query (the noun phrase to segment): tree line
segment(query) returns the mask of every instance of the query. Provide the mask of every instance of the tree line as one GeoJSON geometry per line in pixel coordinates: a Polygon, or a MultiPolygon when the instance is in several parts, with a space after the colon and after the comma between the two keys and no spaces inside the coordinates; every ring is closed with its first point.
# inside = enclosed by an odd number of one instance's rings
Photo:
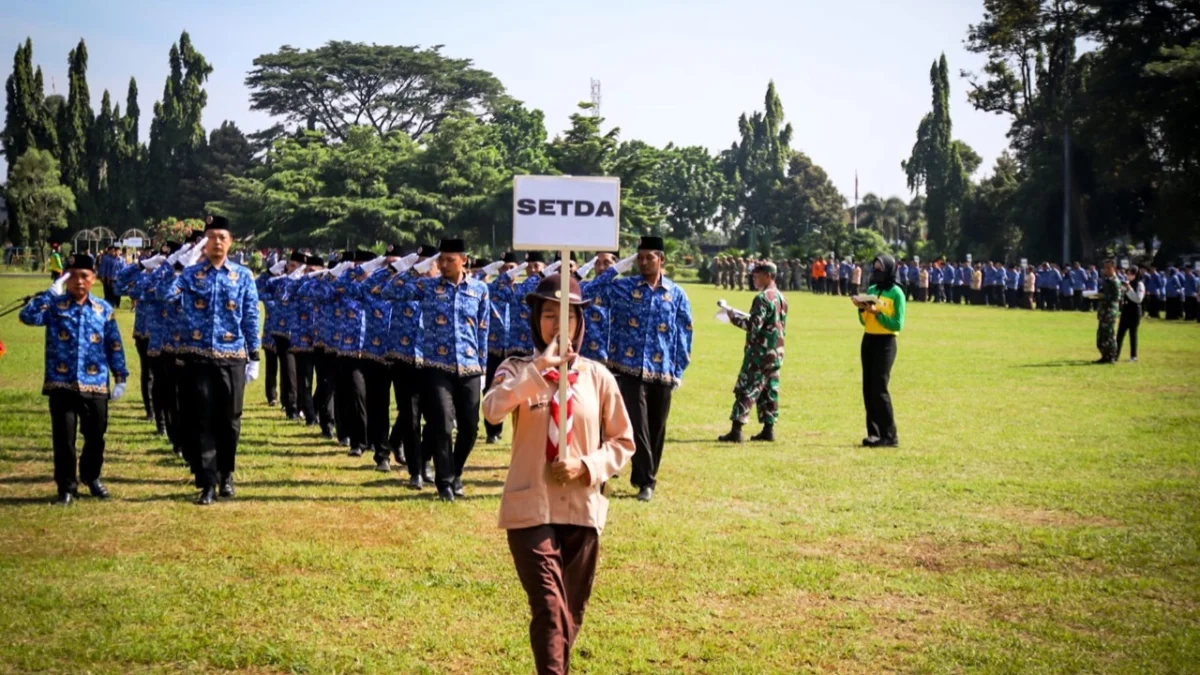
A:
{"type": "Polygon", "coordinates": [[[338,246],[429,241],[448,233],[463,237],[478,251],[501,249],[512,237],[511,179],[516,173],[620,176],[622,236],[657,234],[681,242],[791,257],[890,249],[910,255],[989,258],[1061,257],[1063,208],[1068,208],[1073,257],[1093,258],[1115,242],[1172,252],[1188,251],[1196,234],[1200,177],[1197,16],[1182,4],[1157,0],[983,0],[984,18],[967,30],[967,48],[988,57],[982,73],[960,73],[975,109],[1011,117],[1010,148],[979,181],[980,156],[952,134],[950,68],[944,55],[930,66],[931,109],[919,122],[913,151],[900,165],[912,194],[906,198],[865,195],[856,213],[819,165],[793,145],[793,131],[773,82],[768,85],[761,108],[737,118],[737,141],[716,153],[702,147],[656,146],[623,136],[584,102],[563,130],[550,137],[543,114],[510,97],[496,76],[436,47],[369,45],[335,40],[311,50],[286,46],[257,58],[245,79],[253,108],[276,118],[275,126],[247,135],[228,121],[207,133],[200,123],[212,67],[184,32],[168,52],[169,73],[154,108],[146,144],[140,141],[137,84],[131,78],[123,109],[104,91],[98,113],[93,112],[86,78],[87,52],[83,40],[71,53],[68,95],[45,94],[42,70],[34,65],[31,40],[18,47],[6,86],[8,97],[4,130],[10,241],[24,245],[103,224],[114,231],[208,213],[230,216],[260,246],[338,246]],[[1077,55],[1082,40],[1093,49],[1077,55]]]}

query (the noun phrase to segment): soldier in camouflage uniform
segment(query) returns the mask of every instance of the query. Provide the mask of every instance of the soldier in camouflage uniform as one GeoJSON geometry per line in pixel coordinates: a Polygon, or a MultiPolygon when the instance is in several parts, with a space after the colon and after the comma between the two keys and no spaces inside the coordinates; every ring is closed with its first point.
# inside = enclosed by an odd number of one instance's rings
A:
{"type": "Polygon", "coordinates": [[[1098,315],[1097,347],[1102,357],[1095,363],[1104,364],[1113,364],[1119,359],[1119,345],[1116,335],[1116,327],[1120,312],[1119,308],[1121,292],[1121,284],[1117,278],[1115,265],[1113,260],[1109,259],[1105,261],[1099,289],[1100,293],[1098,315]]]}
{"type": "Polygon", "coordinates": [[[791,276],[791,266],[785,258],[777,266],[778,270],[777,287],[782,290],[790,288],[789,284],[791,276]]]}
{"type": "Polygon", "coordinates": [[[774,441],[773,429],[778,416],[779,374],[783,363],[787,309],[786,299],[775,284],[777,269],[775,264],[767,262],[754,267],[755,284],[763,290],[755,297],[749,315],[729,310],[730,321],[747,332],[743,363],[734,389],[735,399],[731,415],[732,425],[731,431],[717,440],[722,442],[739,443],[743,441],[742,428],[749,418],[751,407],[757,405],[758,420],[763,424],[762,432],[750,439],[756,441],[774,441]]]}

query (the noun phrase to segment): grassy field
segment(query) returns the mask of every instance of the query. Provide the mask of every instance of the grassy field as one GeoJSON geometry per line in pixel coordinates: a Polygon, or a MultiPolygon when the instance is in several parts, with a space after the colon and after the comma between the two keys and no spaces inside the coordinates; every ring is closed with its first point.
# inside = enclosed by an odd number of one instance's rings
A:
{"type": "MultiPolygon", "coordinates": [[[[857,322],[847,300],[792,293],[779,443],[730,447],[712,441],[726,430],[741,342],[738,330],[712,320],[718,296],[746,309],[752,296],[690,285],[697,330],[692,365],[676,397],[658,492],[652,504],[637,503],[625,481],[616,488],[594,593],[574,661],[579,673],[797,672],[1200,673],[1200,325],[1143,324],[1141,363],[1094,367],[1094,316],[927,305],[910,308],[892,384],[902,446],[897,450],[864,450],[857,322]]],[[[530,673],[525,600],[495,521],[507,457],[506,447],[479,448],[466,468],[467,499],[446,506],[400,487],[401,473],[381,474],[267,409],[260,382],[248,393],[236,500],[203,510],[193,506],[187,472],[142,417],[136,388],[112,409],[105,477],[115,499],[53,509],[48,412],[40,391],[42,330],[20,326],[14,315],[0,320],[8,354],[0,364],[0,672],[197,672],[530,673]]],[[[0,278],[0,303],[46,286],[44,280],[0,278]]],[[[127,308],[119,313],[127,338],[133,321],[127,308]]]]}

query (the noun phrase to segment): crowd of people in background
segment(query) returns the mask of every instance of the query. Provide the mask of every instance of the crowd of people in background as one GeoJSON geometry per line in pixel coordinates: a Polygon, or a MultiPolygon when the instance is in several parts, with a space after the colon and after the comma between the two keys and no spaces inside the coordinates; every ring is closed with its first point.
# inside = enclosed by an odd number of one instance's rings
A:
{"type": "MultiPolygon", "coordinates": [[[[948,304],[963,304],[1034,310],[1096,312],[1101,273],[1096,266],[1075,262],[1067,267],[1045,261],[1039,265],[1009,263],[936,260],[932,262],[900,259],[897,268],[897,283],[909,301],[948,304]]],[[[863,280],[869,276],[863,265],[848,259],[839,261],[833,256],[812,259],[807,264],[798,259],[777,260],[718,255],[712,259],[710,279],[715,286],[730,290],[755,290],[753,269],[772,261],[779,269],[778,285],[781,289],[796,290],[805,289],[817,294],[853,296],[864,290],[863,280]]],[[[1141,299],[1142,310],[1148,317],[1200,322],[1200,266],[1187,263],[1160,271],[1153,265],[1131,265],[1122,274],[1133,273],[1135,282],[1144,284],[1144,295],[1141,299]]]]}

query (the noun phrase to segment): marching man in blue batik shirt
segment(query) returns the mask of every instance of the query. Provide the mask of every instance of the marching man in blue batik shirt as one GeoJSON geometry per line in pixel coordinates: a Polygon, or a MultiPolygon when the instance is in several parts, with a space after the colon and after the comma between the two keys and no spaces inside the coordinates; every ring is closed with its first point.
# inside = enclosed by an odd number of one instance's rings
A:
{"type": "Polygon", "coordinates": [[[418,301],[422,307],[422,374],[425,380],[422,400],[427,407],[433,447],[435,477],[439,498],[450,502],[465,493],[460,475],[474,447],[478,433],[482,380],[486,370],[490,310],[488,286],[468,273],[465,243],[460,239],[443,239],[437,255],[417,264],[406,273],[398,275],[383,291],[384,297],[395,302],[418,301]],[[425,276],[436,262],[441,276],[432,278],[425,276]]]}
{"type": "Polygon", "coordinates": [[[201,491],[196,501],[197,505],[210,505],[216,500],[218,485],[221,498],[234,497],[233,477],[239,440],[245,383],[257,379],[259,372],[259,299],[252,271],[227,259],[232,243],[230,223],[224,217],[209,217],[206,224],[204,246],[196,245],[203,257],[175,278],[167,302],[181,306],[180,339],[175,352],[185,361],[185,377],[191,389],[187,414],[194,418],[191,428],[195,435],[197,455],[194,460],[197,484],[201,491]]]}
{"type": "Polygon", "coordinates": [[[91,295],[90,291],[96,279],[93,258],[86,254],[77,254],[68,258],[65,274],[59,277],[48,291],[34,297],[18,316],[23,324],[46,327],[44,393],[49,399],[53,441],[54,477],[58,490],[57,504],[70,505],[77,496],[78,484],[76,469],[76,429],[81,428],[85,442],[78,463],[78,475],[93,497],[104,499],[110,495],[100,479],[103,464],[109,400],[118,400],[124,393],[128,374],[121,337],[110,304],[91,295]],[[110,370],[116,382],[110,393],[109,384],[110,370]]]}
{"type": "Polygon", "coordinates": [[[623,259],[598,277],[589,288],[594,290],[608,307],[610,322],[608,365],[616,376],[634,431],[636,451],[633,459],[632,484],[639,489],[638,500],[649,501],[656,486],[656,475],[661,464],[672,393],[682,383],[683,373],[689,364],[693,330],[690,303],[684,290],[663,275],[664,243],[661,237],[641,237],[636,255],[623,259]],[[638,276],[617,279],[616,275],[630,270],[636,262],[640,272],[638,276]]]}

